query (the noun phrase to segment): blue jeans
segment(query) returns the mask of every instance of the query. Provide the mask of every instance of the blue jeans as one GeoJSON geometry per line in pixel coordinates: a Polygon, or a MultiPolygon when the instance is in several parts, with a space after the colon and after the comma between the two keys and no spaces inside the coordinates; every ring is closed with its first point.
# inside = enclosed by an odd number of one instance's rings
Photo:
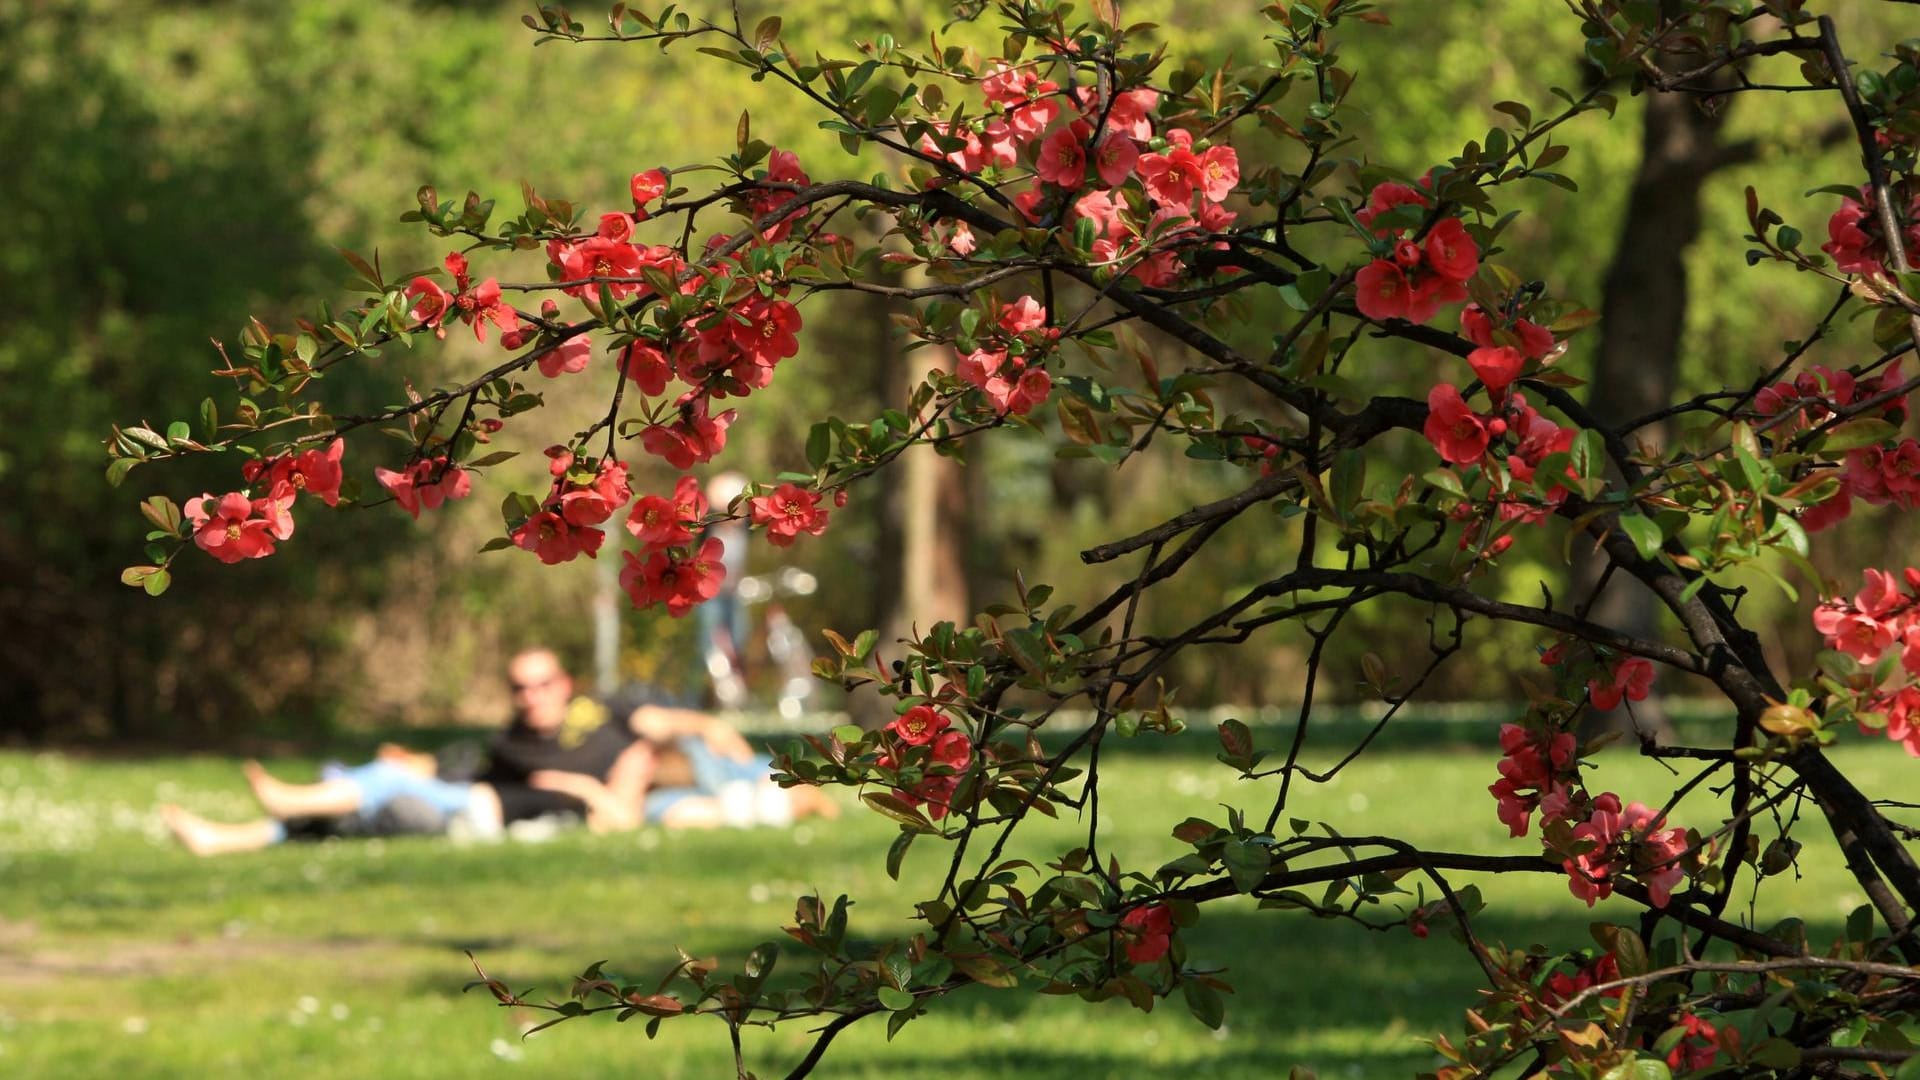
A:
{"type": "Polygon", "coordinates": [[[688,760],[694,779],[694,787],[656,789],[648,793],[645,805],[646,818],[651,822],[660,822],[671,808],[688,798],[717,796],[726,784],[739,782],[756,783],[766,780],[770,776],[772,760],[770,756],[757,754],[746,761],[740,761],[717,754],[699,736],[681,736],[675,746],[688,760]]]}

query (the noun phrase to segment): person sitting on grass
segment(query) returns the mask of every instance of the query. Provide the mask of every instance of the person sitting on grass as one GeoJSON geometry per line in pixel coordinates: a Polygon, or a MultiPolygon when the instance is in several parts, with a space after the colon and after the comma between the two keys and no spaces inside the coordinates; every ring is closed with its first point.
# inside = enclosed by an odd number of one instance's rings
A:
{"type": "Polygon", "coordinates": [[[164,822],[189,851],[206,855],[255,850],[293,838],[459,830],[488,837],[511,823],[556,813],[580,813],[593,831],[626,831],[650,820],[671,827],[784,823],[810,814],[837,815],[837,807],[822,793],[812,788],[780,789],[768,780],[768,764],[727,724],[703,713],[648,704],[604,703],[574,697],[572,679],[551,649],[530,649],[514,656],[508,669],[517,712],[511,725],[488,743],[485,765],[477,777],[450,776],[434,757],[388,744],[367,765],[331,770],[318,784],[287,784],[253,761],[245,766],[248,781],[267,818],[239,824],[214,823],[172,804],[160,807],[164,822]]]}

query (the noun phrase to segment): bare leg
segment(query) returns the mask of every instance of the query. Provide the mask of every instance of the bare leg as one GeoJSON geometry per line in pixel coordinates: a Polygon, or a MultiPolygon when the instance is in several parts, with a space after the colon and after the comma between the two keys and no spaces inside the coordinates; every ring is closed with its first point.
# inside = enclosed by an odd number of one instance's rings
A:
{"type": "Polygon", "coordinates": [[[273,777],[256,761],[247,761],[242,768],[255,796],[264,810],[273,818],[283,820],[298,817],[338,817],[351,814],[360,808],[360,791],[356,785],[346,780],[331,780],[313,784],[291,784],[273,777]]]}
{"type": "Polygon", "coordinates": [[[791,802],[792,816],[795,820],[816,816],[829,820],[837,819],[841,812],[840,806],[822,789],[808,785],[798,785],[784,789],[791,802]]]}
{"type": "Polygon", "coordinates": [[[632,807],[636,823],[644,823],[644,807],[645,797],[653,782],[657,767],[657,756],[649,744],[641,740],[630,746],[616,759],[608,774],[605,785],[624,806],[632,807]]]}
{"type": "Polygon", "coordinates": [[[194,854],[203,857],[263,849],[276,843],[280,835],[277,823],[268,819],[236,824],[217,823],[199,817],[176,805],[166,804],[159,808],[164,822],[182,844],[194,854]]]}

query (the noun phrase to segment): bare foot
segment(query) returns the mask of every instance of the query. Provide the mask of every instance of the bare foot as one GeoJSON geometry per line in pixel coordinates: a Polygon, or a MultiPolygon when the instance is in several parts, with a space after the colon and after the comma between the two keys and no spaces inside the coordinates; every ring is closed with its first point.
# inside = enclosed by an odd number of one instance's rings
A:
{"type": "Polygon", "coordinates": [[[291,804],[294,800],[290,798],[294,786],[275,778],[256,760],[249,759],[242,764],[242,771],[257,801],[270,817],[281,819],[298,815],[301,811],[291,804]]]}
{"type": "Polygon", "coordinates": [[[235,824],[226,824],[209,821],[173,804],[162,804],[159,809],[162,819],[177,840],[193,854],[203,857],[242,851],[256,850],[269,846],[277,840],[278,834],[273,822],[263,821],[235,824]]]}

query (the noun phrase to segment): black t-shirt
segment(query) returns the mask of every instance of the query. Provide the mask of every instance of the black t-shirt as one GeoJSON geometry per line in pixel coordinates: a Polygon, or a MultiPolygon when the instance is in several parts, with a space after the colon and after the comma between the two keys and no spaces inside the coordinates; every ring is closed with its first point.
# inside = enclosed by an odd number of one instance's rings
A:
{"type": "Polygon", "coordinates": [[[570,703],[566,720],[556,732],[542,735],[517,720],[487,744],[487,764],[476,780],[493,786],[501,802],[503,819],[508,823],[555,813],[585,814],[585,804],[569,795],[529,787],[526,782],[533,771],[548,769],[579,773],[606,780],[616,759],[637,740],[630,727],[630,715],[643,704],[671,704],[671,700],[644,685],[632,684],[601,701],[582,696],[570,703]]]}
{"type": "Polygon", "coordinates": [[[536,732],[519,719],[491,740],[488,748],[489,764],[479,781],[494,784],[524,784],[535,770],[556,770],[587,775],[604,781],[618,758],[635,740],[628,723],[631,707],[621,711],[583,696],[570,703],[566,718],[559,728],[549,733],[536,732]]]}

